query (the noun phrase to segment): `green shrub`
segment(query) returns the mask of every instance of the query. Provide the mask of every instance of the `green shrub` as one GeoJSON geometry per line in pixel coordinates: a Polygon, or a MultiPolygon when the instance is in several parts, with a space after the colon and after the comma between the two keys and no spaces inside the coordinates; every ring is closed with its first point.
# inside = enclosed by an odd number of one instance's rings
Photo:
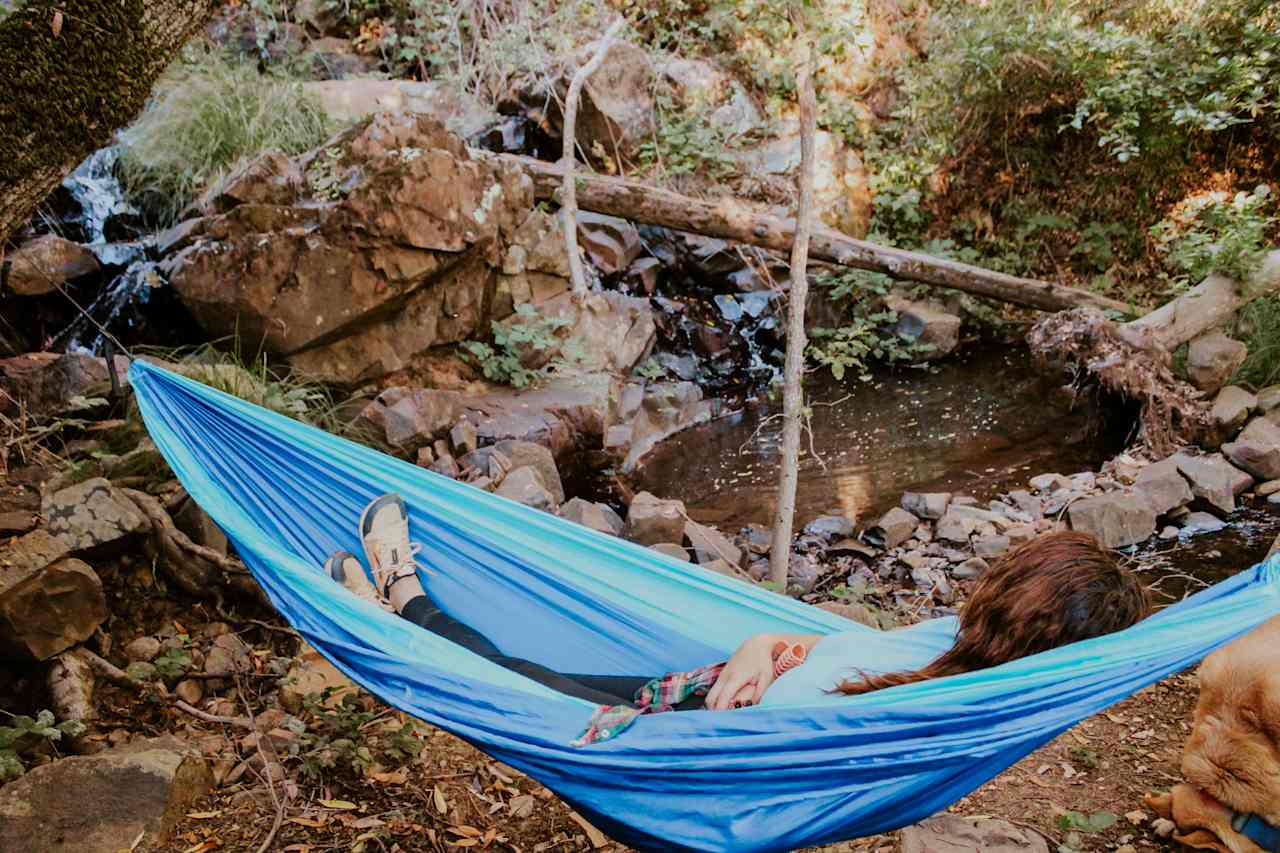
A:
{"type": "Polygon", "coordinates": [[[1231,196],[1224,192],[1199,194],[1184,202],[1171,215],[1152,227],[1151,234],[1167,266],[1174,271],[1173,281],[1179,290],[1196,283],[1212,272],[1217,272],[1241,282],[1246,281],[1256,270],[1267,248],[1268,234],[1277,219],[1269,213],[1276,201],[1268,185],[1262,184],[1249,193],[1239,192],[1231,196]]]}
{"type": "Polygon", "coordinates": [[[0,781],[22,775],[26,768],[20,753],[23,748],[41,740],[58,742],[64,734],[70,737],[77,737],[86,731],[84,724],[73,720],[56,723],[54,713],[42,709],[35,718],[22,715],[13,715],[0,711],[9,717],[9,725],[0,727],[0,781]]]}
{"type": "Polygon", "coordinates": [[[1238,318],[1236,335],[1248,345],[1248,356],[1231,381],[1260,389],[1280,382],[1280,297],[1272,295],[1256,299],[1241,309],[1238,318]]]}
{"type": "Polygon", "coordinates": [[[852,373],[861,381],[870,380],[870,368],[875,362],[893,363],[915,361],[933,349],[932,345],[920,343],[897,332],[893,327],[898,318],[896,312],[884,309],[884,300],[892,280],[881,274],[858,270],[844,270],[817,276],[817,285],[829,291],[829,297],[844,309],[848,318],[839,328],[818,327],[810,330],[806,355],[809,361],[830,370],[835,379],[842,381],[847,373],[852,373]]]}
{"type": "Polygon", "coordinates": [[[318,103],[293,80],[258,73],[255,66],[208,54],[179,61],[164,77],[144,114],[120,135],[122,179],[128,192],[166,224],[213,182],[249,158],[270,149],[293,155],[321,144],[335,128],[318,103]]]}
{"type": "Polygon", "coordinates": [[[581,342],[574,338],[562,340],[555,334],[570,324],[565,318],[545,317],[538,315],[534,307],[526,303],[516,307],[516,316],[505,321],[492,321],[493,345],[479,341],[466,341],[461,344],[468,356],[490,381],[524,388],[535,384],[539,379],[581,357],[582,351],[581,342]],[[529,366],[543,361],[542,367],[529,366]],[[555,353],[552,357],[546,359],[547,353],[555,353]]]}

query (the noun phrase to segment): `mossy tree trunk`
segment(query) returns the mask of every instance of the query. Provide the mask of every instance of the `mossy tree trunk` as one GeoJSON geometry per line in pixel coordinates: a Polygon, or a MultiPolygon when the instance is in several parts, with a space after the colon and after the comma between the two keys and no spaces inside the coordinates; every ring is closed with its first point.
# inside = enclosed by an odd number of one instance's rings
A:
{"type": "Polygon", "coordinates": [[[205,23],[219,0],[32,0],[0,22],[0,78],[4,83],[5,97],[0,99],[0,246],[28,221],[37,206],[79,162],[96,149],[108,144],[114,131],[128,124],[142,109],[154,83],[185,41],[205,23]]]}

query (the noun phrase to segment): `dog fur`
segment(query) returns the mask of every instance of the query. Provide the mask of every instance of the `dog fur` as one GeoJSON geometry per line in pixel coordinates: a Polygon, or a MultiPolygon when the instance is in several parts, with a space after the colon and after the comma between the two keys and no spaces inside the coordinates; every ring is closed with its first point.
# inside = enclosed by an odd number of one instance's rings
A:
{"type": "Polygon", "coordinates": [[[1191,846],[1231,853],[1258,853],[1260,848],[1230,828],[1230,810],[1255,814],[1274,826],[1280,826],[1280,615],[1207,657],[1199,670],[1200,693],[1191,734],[1184,747],[1182,773],[1189,785],[1178,785],[1167,795],[1147,798],[1149,806],[1174,821],[1186,835],[1174,837],[1191,846]],[[1212,843],[1208,835],[1216,835],[1219,843],[1212,843]]]}

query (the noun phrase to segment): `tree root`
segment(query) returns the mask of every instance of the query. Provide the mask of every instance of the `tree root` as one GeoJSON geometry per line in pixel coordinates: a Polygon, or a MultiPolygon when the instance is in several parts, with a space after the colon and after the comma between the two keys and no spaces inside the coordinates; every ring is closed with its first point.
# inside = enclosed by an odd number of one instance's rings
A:
{"type": "Polygon", "coordinates": [[[1179,446],[1200,441],[1211,434],[1209,407],[1200,391],[1173,375],[1167,352],[1138,348],[1121,337],[1116,324],[1094,309],[1079,308],[1046,316],[1033,327],[1027,339],[1030,350],[1043,371],[1065,371],[1080,380],[1092,379],[1108,390],[1141,405],[1141,436],[1148,447],[1160,454],[1171,452],[1179,446]]]}

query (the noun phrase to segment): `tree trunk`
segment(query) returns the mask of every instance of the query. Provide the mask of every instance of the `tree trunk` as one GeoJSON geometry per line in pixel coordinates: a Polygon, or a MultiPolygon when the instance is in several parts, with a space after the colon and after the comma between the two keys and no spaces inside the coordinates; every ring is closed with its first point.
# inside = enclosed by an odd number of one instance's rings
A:
{"type": "Polygon", "coordinates": [[[788,577],[798,475],[798,461],[803,401],[802,380],[806,350],[805,313],[808,286],[807,266],[813,215],[816,101],[811,74],[811,48],[806,43],[802,48],[798,77],[799,107],[801,139],[801,160],[798,178],[799,201],[789,270],[790,290],[784,373],[784,408],[778,495],[771,550],[770,579],[785,594],[788,577]]]}
{"type": "MultiPolygon", "coordinates": [[[[1086,306],[1130,316],[1135,309],[1126,303],[1055,283],[1016,277],[957,262],[859,240],[825,227],[817,227],[811,237],[810,254],[814,258],[836,264],[884,273],[898,279],[916,281],[1047,312],[1086,306]]],[[[782,251],[789,250],[794,237],[795,221],[759,211],[739,199],[697,199],[642,183],[619,178],[594,175],[576,175],[577,203],[582,209],[621,217],[629,220],[712,236],[782,251]]],[[[557,164],[517,155],[488,155],[475,151],[476,156],[492,156],[518,163],[533,178],[537,199],[559,201],[564,170],[557,164]]]]}
{"type": "Polygon", "coordinates": [[[28,222],[36,208],[70,171],[93,151],[108,144],[115,131],[131,122],[143,107],[154,83],[185,41],[203,25],[220,0],[32,0],[0,22],[0,78],[5,81],[5,97],[0,100],[0,240],[0,246],[28,222]]]}
{"type": "Polygon", "coordinates": [[[575,163],[576,121],[581,91],[586,81],[603,62],[615,38],[625,25],[627,18],[619,18],[607,31],[592,58],[573,75],[566,99],[563,128],[563,145],[561,162],[563,171],[562,192],[563,203],[561,213],[574,300],[581,300],[588,290],[577,238],[577,211],[575,173],[575,163]]]}

